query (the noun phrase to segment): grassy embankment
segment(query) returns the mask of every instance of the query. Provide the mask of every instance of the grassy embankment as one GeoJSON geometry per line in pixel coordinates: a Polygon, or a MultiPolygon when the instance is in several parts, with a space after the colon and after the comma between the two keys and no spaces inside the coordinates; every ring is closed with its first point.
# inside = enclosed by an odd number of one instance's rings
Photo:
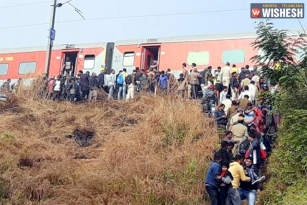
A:
{"type": "Polygon", "coordinates": [[[265,189],[260,196],[261,204],[266,205],[300,205],[307,204],[306,173],[307,162],[306,158],[307,148],[307,132],[306,128],[307,120],[307,105],[305,99],[301,96],[307,96],[306,89],[301,89],[291,93],[285,92],[280,95],[278,107],[282,114],[282,123],[279,130],[276,145],[272,155],[269,159],[269,163],[267,165],[269,180],[265,185],[265,189]]]}
{"type": "Polygon", "coordinates": [[[213,150],[217,146],[218,140],[216,129],[210,126],[210,121],[204,118],[200,111],[198,103],[169,98],[143,96],[134,102],[88,103],[73,105],[68,102],[55,102],[36,99],[30,91],[24,91],[19,93],[9,103],[0,107],[1,112],[0,123],[0,171],[1,175],[0,188],[0,199],[2,204],[69,204],[73,205],[98,204],[144,204],[148,205],[163,204],[201,205],[208,203],[201,200],[202,179],[207,169],[213,150]],[[77,128],[81,130],[93,131],[95,134],[88,147],[80,147],[71,134],[77,128]]]}

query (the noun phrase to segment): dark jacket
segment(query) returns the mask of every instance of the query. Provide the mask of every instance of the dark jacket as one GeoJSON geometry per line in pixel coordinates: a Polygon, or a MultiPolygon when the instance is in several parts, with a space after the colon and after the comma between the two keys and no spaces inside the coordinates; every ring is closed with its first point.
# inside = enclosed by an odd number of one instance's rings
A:
{"type": "Polygon", "coordinates": [[[136,77],[136,81],[140,81],[141,75],[142,77],[142,72],[138,71],[135,76],[136,77]]]}
{"type": "Polygon", "coordinates": [[[98,80],[97,78],[98,82],[98,86],[99,88],[103,88],[104,86],[104,73],[100,73],[98,76],[98,80]]]}
{"type": "Polygon", "coordinates": [[[253,159],[253,164],[256,165],[260,165],[262,161],[261,162],[260,151],[260,143],[258,139],[256,138],[251,142],[250,143],[250,147],[252,147],[252,151],[249,152],[249,157],[254,157],[255,154],[256,156],[256,163],[253,159]]]}
{"type": "Polygon", "coordinates": [[[94,77],[90,77],[90,88],[97,88],[98,86],[98,82],[99,82],[97,77],[96,76],[94,77]]]}
{"type": "Polygon", "coordinates": [[[239,77],[239,82],[240,82],[244,79],[245,79],[247,74],[250,74],[250,71],[246,69],[242,69],[240,74],[239,77]]]}
{"type": "Polygon", "coordinates": [[[230,161],[229,156],[227,149],[222,148],[217,152],[221,154],[222,159],[221,164],[224,163],[228,163],[229,165],[230,161]]]}
{"type": "Polygon", "coordinates": [[[226,176],[223,176],[219,181],[219,183],[223,184],[222,183],[226,185],[226,187],[231,187],[232,185],[231,184],[231,180],[232,182],[233,178],[232,174],[228,171],[227,172],[225,175],[226,176]]]}
{"type": "Polygon", "coordinates": [[[240,85],[238,79],[233,77],[230,79],[230,86],[232,89],[237,88],[239,88],[240,85]]]}
{"type": "Polygon", "coordinates": [[[80,77],[80,79],[81,91],[85,91],[85,92],[90,90],[90,76],[87,74],[82,74],[80,77]]]}
{"type": "Polygon", "coordinates": [[[227,118],[222,118],[222,116],[226,115],[224,111],[216,110],[215,115],[217,124],[220,125],[226,125],[228,121],[227,122],[227,118]]]}

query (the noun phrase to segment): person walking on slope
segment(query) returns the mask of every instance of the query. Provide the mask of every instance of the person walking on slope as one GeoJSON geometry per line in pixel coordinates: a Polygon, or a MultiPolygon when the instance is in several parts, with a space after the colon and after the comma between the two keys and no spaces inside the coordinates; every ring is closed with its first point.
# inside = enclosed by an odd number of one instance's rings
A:
{"type": "Polygon", "coordinates": [[[229,87],[231,72],[232,68],[231,70],[230,64],[228,61],[226,64],[226,67],[222,68],[221,72],[222,78],[223,87],[224,86],[229,87]]]}
{"type": "Polygon", "coordinates": [[[205,187],[206,191],[209,196],[212,205],[219,205],[219,187],[220,183],[219,182],[221,170],[221,165],[220,165],[222,158],[220,154],[218,153],[217,152],[214,156],[214,161],[211,163],[208,171],[205,178],[205,187]]]}
{"type": "Polygon", "coordinates": [[[234,162],[230,163],[229,171],[233,177],[232,186],[229,190],[228,197],[229,195],[230,205],[241,205],[242,202],[241,201],[239,190],[240,184],[240,180],[243,181],[248,182],[251,180],[250,177],[247,177],[243,168],[242,163],[243,156],[239,155],[236,155],[234,159],[234,162]]]}

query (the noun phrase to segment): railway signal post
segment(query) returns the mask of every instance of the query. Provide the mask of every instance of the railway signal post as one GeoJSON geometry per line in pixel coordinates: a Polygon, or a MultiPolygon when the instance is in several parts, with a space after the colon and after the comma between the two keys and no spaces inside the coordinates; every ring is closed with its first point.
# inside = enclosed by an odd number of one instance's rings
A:
{"type": "Polygon", "coordinates": [[[57,0],[51,0],[55,2],[53,2],[51,15],[50,30],[48,40],[47,50],[46,55],[46,61],[45,72],[48,78],[49,76],[50,65],[52,49],[53,45],[53,41],[55,40],[55,33],[54,26],[55,24],[56,8],[62,6],[62,4],[57,5],[57,0]]]}

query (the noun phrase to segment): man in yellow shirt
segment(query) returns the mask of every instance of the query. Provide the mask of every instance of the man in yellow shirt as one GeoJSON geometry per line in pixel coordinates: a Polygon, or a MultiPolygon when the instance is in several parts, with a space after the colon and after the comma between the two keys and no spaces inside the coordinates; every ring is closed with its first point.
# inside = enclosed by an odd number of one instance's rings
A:
{"type": "Polygon", "coordinates": [[[274,62],[274,69],[279,71],[280,69],[281,71],[281,63],[277,60],[275,61],[274,62]]]}
{"type": "Polygon", "coordinates": [[[232,66],[231,73],[235,72],[235,73],[239,74],[238,69],[234,63],[232,66]]]}
{"type": "Polygon", "coordinates": [[[238,191],[240,184],[240,180],[245,182],[249,182],[250,181],[250,177],[247,177],[241,164],[243,159],[243,156],[239,155],[236,155],[234,159],[234,162],[230,163],[229,171],[232,175],[233,177],[232,186],[229,190],[229,194],[230,204],[235,205],[241,205],[242,203],[240,196],[239,189],[238,191]]]}

